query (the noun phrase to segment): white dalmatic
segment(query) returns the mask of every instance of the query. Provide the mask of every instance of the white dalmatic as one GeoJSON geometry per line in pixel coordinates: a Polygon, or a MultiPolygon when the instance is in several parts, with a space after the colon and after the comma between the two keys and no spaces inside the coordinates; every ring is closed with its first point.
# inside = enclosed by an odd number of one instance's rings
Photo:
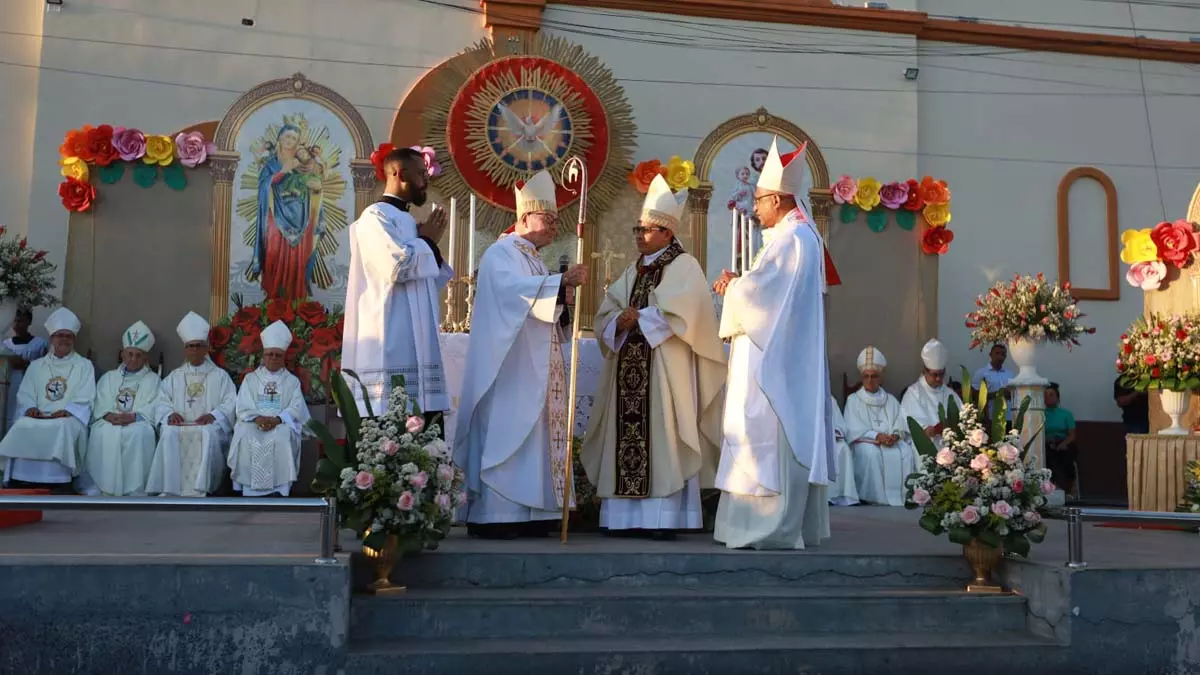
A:
{"type": "Polygon", "coordinates": [[[236,420],[228,463],[232,471],[234,489],[242,492],[244,496],[262,496],[277,492],[283,496],[289,496],[291,484],[297,479],[303,429],[310,418],[309,410],[303,396],[299,380],[284,368],[271,372],[263,365],[246,375],[239,390],[236,405],[236,420]],[[269,431],[261,430],[254,421],[259,417],[279,417],[283,422],[269,431]]]}
{"type": "Polygon", "coordinates": [[[93,362],[74,352],[62,358],[49,355],[31,363],[18,391],[18,408],[22,416],[0,443],[0,460],[4,460],[5,479],[41,483],[69,483],[83,472],[88,439],[87,431],[96,390],[93,362]],[[36,409],[47,415],[61,411],[69,413],[66,417],[37,419],[23,416],[29,409],[36,409]]]}
{"type": "Polygon", "coordinates": [[[829,491],[830,505],[846,506],[858,504],[860,500],[855,477],[853,453],[847,440],[847,426],[842,412],[835,400],[831,400],[833,412],[833,431],[837,454],[837,477],[829,491]]]}
{"type": "Polygon", "coordinates": [[[562,311],[558,303],[562,274],[550,274],[531,243],[517,235],[506,235],[486,250],[480,262],[470,340],[455,435],[454,461],[466,474],[469,499],[467,522],[484,524],[560,519],[564,493],[574,502],[573,489],[568,491],[563,483],[571,438],[567,425],[567,383],[561,343],[564,334],[557,323],[562,311]]]}
{"type": "Polygon", "coordinates": [[[155,449],[154,415],[160,381],[159,376],[146,366],[135,372],[129,372],[124,365],[103,375],[97,386],[86,462],[88,471],[97,488],[107,496],[140,496],[146,493],[145,487],[155,449]],[[114,425],[103,418],[111,413],[136,415],[135,421],[127,425],[114,425]]]}
{"type": "MultiPolygon", "coordinates": [[[[960,411],[964,403],[953,390],[943,385],[937,388],[930,386],[923,375],[915,382],[907,388],[901,402],[901,418],[906,422],[909,417],[913,418],[921,427],[925,428],[938,425],[941,419],[939,409],[948,410],[950,401],[954,401],[960,411]]],[[[935,446],[940,449],[945,445],[939,432],[931,438],[935,446]]]]}
{"type": "MultiPolygon", "coordinates": [[[[18,357],[30,363],[46,355],[50,346],[46,339],[38,336],[32,336],[28,343],[17,343],[10,337],[3,342],[4,346],[18,357]]],[[[18,369],[11,369],[7,391],[7,417],[4,432],[6,433],[25,412],[19,409],[18,400],[18,392],[26,371],[18,369]]]]}
{"type": "Polygon", "coordinates": [[[147,485],[148,493],[188,497],[203,496],[218,490],[226,465],[226,455],[234,422],[238,395],[230,375],[207,358],[199,367],[186,363],[172,372],[161,384],[154,418],[159,427],[160,438],[155,453],[147,485]],[[185,422],[181,425],[171,425],[167,422],[172,414],[179,414],[185,422]],[[196,423],[207,414],[215,420],[207,424],[196,423]]]}
{"type": "Polygon", "coordinates": [[[911,442],[906,420],[901,414],[900,405],[896,398],[881,388],[872,393],[863,388],[848,397],[844,414],[847,430],[847,439],[853,451],[854,470],[859,497],[864,502],[894,506],[904,506],[904,480],[916,470],[916,452],[911,442]],[[899,436],[893,447],[884,447],[875,440],[880,433],[899,436]]]}

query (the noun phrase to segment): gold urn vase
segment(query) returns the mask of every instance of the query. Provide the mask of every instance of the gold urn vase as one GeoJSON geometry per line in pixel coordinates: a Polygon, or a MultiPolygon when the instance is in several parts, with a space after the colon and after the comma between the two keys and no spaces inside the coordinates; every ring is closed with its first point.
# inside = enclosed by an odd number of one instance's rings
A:
{"type": "Polygon", "coordinates": [[[406,586],[392,583],[390,579],[391,574],[400,557],[398,541],[396,535],[387,535],[383,548],[379,549],[370,548],[364,544],[363,552],[366,557],[370,559],[375,570],[376,579],[368,587],[370,592],[377,595],[402,592],[406,591],[406,586]]]}
{"type": "Polygon", "coordinates": [[[989,546],[974,538],[970,543],[963,546],[964,556],[969,564],[974,575],[973,581],[968,584],[966,590],[970,593],[1003,593],[1003,588],[994,582],[992,576],[1001,556],[1002,552],[1000,548],[989,546]]]}

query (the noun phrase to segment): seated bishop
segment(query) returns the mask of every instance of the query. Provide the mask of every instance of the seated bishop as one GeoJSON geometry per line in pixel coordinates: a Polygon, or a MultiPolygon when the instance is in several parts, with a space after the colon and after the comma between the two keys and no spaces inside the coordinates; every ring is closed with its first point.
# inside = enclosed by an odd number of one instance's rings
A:
{"type": "Polygon", "coordinates": [[[466,517],[470,535],[491,538],[545,535],[561,517],[564,500],[573,505],[573,488],[565,483],[566,462],[571,461],[571,430],[567,429],[568,394],[563,352],[566,289],[586,283],[588,267],[577,264],[561,274],[549,272],[538,251],[554,241],[559,226],[555,182],[544,170],[516,189],[516,224],[484,252],[479,265],[472,324],[456,425],[455,462],[465,472],[469,502],[466,517]]]}
{"type": "Polygon", "coordinates": [[[851,506],[859,503],[859,497],[855,479],[853,453],[847,441],[847,432],[845,419],[840,407],[831,394],[831,402],[833,418],[833,431],[837,457],[837,477],[834,483],[830,486],[829,493],[830,504],[837,506],[851,506]]]}
{"type": "Polygon", "coordinates": [[[245,376],[239,390],[236,405],[236,419],[228,462],[231,469],[234,489],[246,496],[289,496],[291,484],[297,479],[303,429],[310,417],[298,378],[285,368],[286,351],[292,340],[291,332],[283,322],[277,320],[261,332],[262,365],[245,376]]]}
{"type": "Polygon", "coordinates": [[[154,418],[159,427],[160,436],[147,483],[149,494],[193,497],[206,496],[220,487],[226,465],[226,454],[235,417],[237,391],[228,373],[214,364],[209,355],[209,323],[197,314],[190,311],[178,325],[176,331],[183,344],[185,363],[162,380],[154,418]]]}
{"type": "Polygon", "coordinates": [[[906,419],[901,414],[900,405],[896,398],[883,389],[883,377],[887,362],[881,351],[869,346],[860,353],[857,364],[862,377],[862,387],[848,397],[844,413],[848,440],[852,450],[856,485],[860,500],[867,503],[897,506],[904,506],[904,484],[907,477],[916,471],[916,452],[911,442],[906,419]]]}
{"type": "Polygon", "coordinates": [[[941,419],[941,410],[947,410],[952,400],[961,411],[963,403],[957,394],[945,384],[946,368],[949,357],[948,349],[936,339],[931,339],[922,349],[923,372],[920,378],[906,390],[901,402],[901,416],[906,422],[911,416],[924,430],[927,435],[939,449],[943,447],[941,419]]]}
{"type": "Polygon", "coordinates": [[[87,432],[96,391],[96,381],[92,362],[74,351],[75,339],[82,326],[75,314],[65,307],[60,307],[48,317],[45,326],[50,336],[50,353],[29,365],[18,392],[18,407],[22,415],[0,443],[0,464],[7,482],[13,486],[51,486],[57,493],[72,493],[71,482],[85,472],[84,460],[88,441],[87,432]]]}
{"type": "Polygon", "coordinates": [[[649,188],[634,238],[641,257],[610,285],[595,318],[604,365],[582,450],[582,464],[601,499],[600,525],[611,531],[642,530],[659,539],[672,539],[675,530],[703,528],[700,487],[712,487],[720,450],[720,432],[726,360],[707,280],[698,260],[685,252],[675,236],[687,198],[687,189],[674,195],[664,178],[656,175],[649,188]]]}
{"type": "Polygon", "coordinates": [[[121,365],[116,369],[104,374],[97,385],[86,465],[90,476],[100,493],[110,496],[140,496],[146,494],[145,487],[155,449],[155,433],[154,416],[160,379],[157,373],[147,367],[148,353],[156,340],[147,325],[139,321],[127,329],[122,337],[121,365]]]}

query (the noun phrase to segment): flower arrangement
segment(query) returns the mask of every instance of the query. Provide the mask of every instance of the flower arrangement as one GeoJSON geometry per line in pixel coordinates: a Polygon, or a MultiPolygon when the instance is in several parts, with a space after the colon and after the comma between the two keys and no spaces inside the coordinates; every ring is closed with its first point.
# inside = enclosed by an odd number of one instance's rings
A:
{"type": "Polygon", "coordinates": [[[1200,513],[1200,462],[1194,460],[1186,462],[1185,469],[1185,478],[1186,484],[1184,497],[1180,505],[1176,508],[1176,512],[1200,513]]]}
{"type": "Polygon", "coordinates": [[[310,420],[309,427],[322,441],[326,454],[318,463],[312,489],[336,500],[340,524],[350,528],[363,537],[364,547],[382,550],[389,535],[397,537],[401,550],[411,555],[426,549],[434,550],[453,524],[454,510],[466,502],[463,473],[453,465],[451,448],[439,438],[440,428],[436,424],[427,426],[418,406],[408,397],[401,375],[393,379],[387,412],[377,416],[368,408],[366,417],[361,417],[344,375],[359,379],[353,372],[336,373],[332,384],[347,436],[345,444],[340,444],[323,424],[310,420]]]}
{"type": "Polygon", "coordinates": [[[26,238],[17,239],[13,236],[7,236],[7,227],[0,225],[0,299],[15,301],[18,307],[30,308],[56,305],[59,301],[50,293],[56,286],[53,273],[56,267],[47,260],[47,251],[30,248],[26,238]]]}
{"type": "Polygon", "coordinates": [[[913,179],[881,183],[873,177],[855,178],[843,174],[830,188],[834,202],[840,205],[839,215],[842,223],[850,223],[857,219],[860,212],[867,212],[867,225],[875,232],[881,232],[886,228],[888,211],[894,212],[897,224],[903,229],[912,230],[916,223],[916,214],[920,212],[926,224],[921,237],[921,250],[928,255],[942,255],[947,253],[954,236],[947,226],[951,219],[950,201],[951,195],[947,182],[926,176],[920,181],[913,179]]]}
{"type": "MultiPolygon", "coordinates": [[[[394,150],[395,146],[391,143],[382,143],[370,154],[370,161],[374,165],[377,181],[385,181],[383,163],[388,154],[394,150]]],[[[409,149],[418,151],[423,156],[428,174],[431,178],[439,176],[442,172],[441,164],[437,161],[435,151],[432,147],[415,145],[409,149]]]]}
{"type": "Polygon", "coordinates": [[[1152,228],[1129,230],[1122,233],[1122,245],[1121,260],[1130,266],[1125,279],[1130,285],[1146,291],[1158,290],[1166,279],[1169,269],[1186,267],[1200,248],[1200,234],[1194,224],[1182,219],[1171,222],[1161,222],[1152,228]]]}
{"type": "Polygon", "coordinates": [[[1200,333],[1196,330],[1200,323],[1200,315],[1189,313],[1183,315],[1139,317],[1121,337],[1121,343],[1116,363],[1122,386],[1139,391],[1155,390],[1182,391],[1200,388],[1200,333]]]}
{"type": "Polygon", "coordinates": [[[244,304],[239,295],[233,297],[236,309],[227,317],[211,328],[209,338],[213,361],[228,372],[239,386],[243,377],[257,368],[261,355],[261,331],[276,320],[283,321],[292,333],[293,340],[287,351],[286,366],[300,381],[305,400],[309,403],[322,404],[330,401],[328,386],[331,375],[340,365],[344,315],[340,309],[329,311],[321,303],[311,300],[291,302],[283,299],[267,300],[257,304],[244,304]]]}
{"type": "Polygon", "coordinates": [[[123,177],[127,165],[131,166],[135,182],[145,189],[156,183],[161,166],[164,183],[173,189],[183,190],[187,183],[183,167],[194,168],[206,162],[216,147],[198,131],[182,132],[173,137],[147,134],[137,129],[102,124],[96,127],[89,125],[68,131],[59,149],[61,173],[65,178],[58,188],[61,202],[69,211],[82,212],[89,211],[96,198],[95,186],[90,182],[93,169],[100,182],[113,185],[123,177]]]}
{"type": "Polygon", "coordinates": [[[999,281],[986,293],[975,300],[977,310],[966,315],[966,327],[971,329],[971,349],[1000,342],[1022,339],[1063,343],[1069,348],[1079,345],[1078,335],[1095,333],[1095,328],[1083,326],[1079,321],[1084,315],[1077,308],[1076,301],[1070,292],[1070,284],[1049,283],[1041,272],[1036,277],[1015,275],[1011,282],[999,281]]]}
{"type": "MultiPolygon", "coordinates": [[[[985,382],[981,387],[978,405],[967,403],[959,410],[954,400],[941,414],[943,446],[939,451],[916,420],[909,418],[908,425],[919,453],[919,471],[906,478],[906,509],[921,509],[920,526],[935,535],[947,534],[953,543],[966,545],[975,540],[990,547],[1027,557],[1031,543],[1040,543],[1045,538],[1046,526],[1042,521],[1048,496],[1055,490],[1049,469],[1033,469],[1026,464],[1029,447],[1037,435],[1019,450],[1019,437],[1030,402],[1028,397],[1022,402],[1013,431],[1006,431],[1007,407],[1003,397],[996,399],[991,420],[984,413],[987,395],[985,382]]],[[[963,382],[970,380],[964,368],[963,382]]]]}
{"type": "Polygon", "coordinates": [[[630,183],[639,193],[644,194],[648,192],[650,184],[656,175],[662,175],[674,192],[683,189],[693,189],[699,187],[699,180],[695,173],[695,167],[693,163],[678,156],[672,156],[665,165],[658,159],[653,159],[638,163],[628,177],[630,183]]]}

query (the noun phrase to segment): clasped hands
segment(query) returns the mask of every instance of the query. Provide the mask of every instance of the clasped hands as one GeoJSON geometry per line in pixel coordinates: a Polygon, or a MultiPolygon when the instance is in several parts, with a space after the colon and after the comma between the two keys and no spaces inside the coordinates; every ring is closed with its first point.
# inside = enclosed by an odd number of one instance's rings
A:
{"type": "Polygon", "coordinates": [[[51,413],[45,413],[35,408],[30,408],[25,412],[25,416],[35,419],[59,419],[71,416],[69,412],[65,410],[61,410],[51,413]]]}
{"type": "Polygon", "coordinates": [[[103,416],[104,420],[115,426],[126,426],[136,421],[136,414],[132,413],[108,413],[103,416]]]}
{"type": "Polygon", "coordinates": [[[419,236],[424,237],[434,242],[440,241],[448,222],[446,211],[440,208],[433,210],[425,222],[418,224],[417,228],[419,236]]]}
{"type": "Polygon", "coordinates": [[[728,286],[732,280],[739,278],[740,275],[737,274],[728,270],[723,270],[719,278],[714,282],[713,291],[720,296],[724,296],[728,286]]]}
{"type": "Polygon", "coordinates": [[[880,433],[876,435],[875,440],[881,447],[893,447],[898,442],[899,438],[897,435],[880,433]]]}
{"type": "Polygon", "coordinates": [[[618,333],[624,333],[629,331],[637,324],[640,317],[640,311],[632,307],[628,307],[620,313],[616,319],[617,323],[616,325],[618,333]]]}
{"type": "MultiPolygon", "coordinates": [[[[188,424],[183,416],[177,413],[172,413],[168,418],[167,422],[169,426],[182,426],[188,424]]],[[[196,419],[193,424],[198,425],[207,425],[215,423],[216,419],[212,414],[205,414],[196,419]]]]}
{"type": "Polygon", "coordinates": [[[276,416],[257,416],[254,421],[260,431],[271,431],[283,422],[281,418],[276,416]]]}

